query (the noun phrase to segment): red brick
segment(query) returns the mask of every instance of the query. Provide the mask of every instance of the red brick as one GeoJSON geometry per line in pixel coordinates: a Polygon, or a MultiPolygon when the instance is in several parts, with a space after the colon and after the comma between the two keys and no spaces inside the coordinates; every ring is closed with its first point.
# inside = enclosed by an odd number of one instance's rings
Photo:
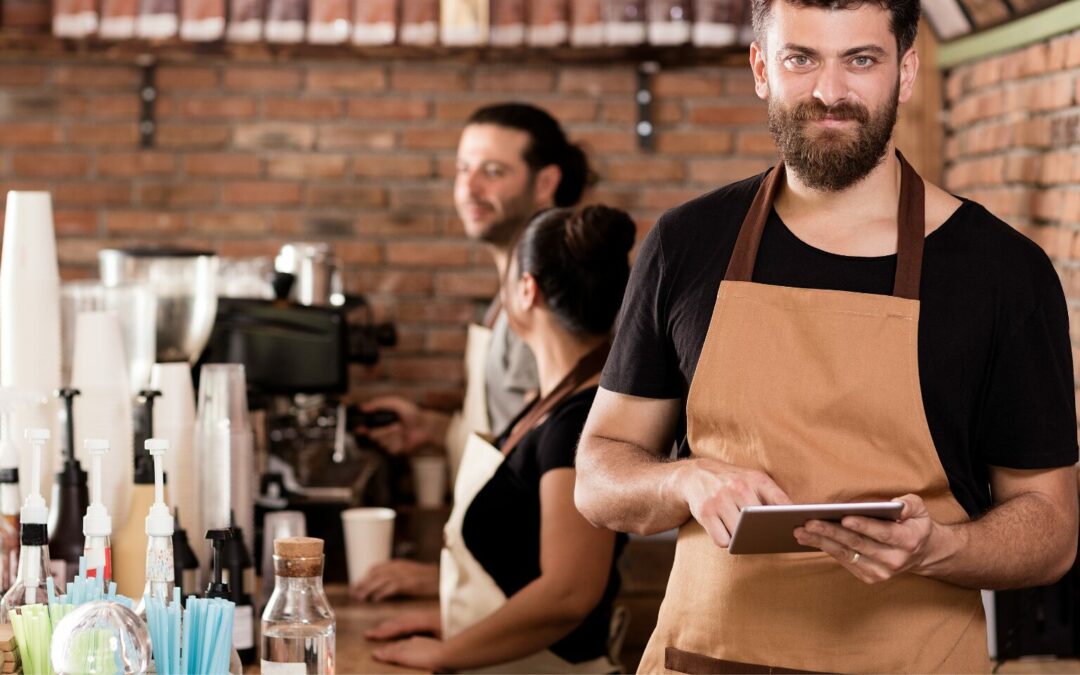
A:
{"type": "Polygon", "coordinates": [[[59,210],[54,212],[54,225],[57,236],[82,236],[95,234],[97,230],[97,213],[93,211],[75,211],[59,210]]]}
{"type": "Polygon", "coordinates": [[[427,340],[425,347],[426,351],[434,353],[440,353],[463,354],[467,344],[467,331],[463,328],[436,328],[425,331],[427,340]]]}
{"type": "Polygon", "coordinates": [[[62,183],[54,185],[52,191],[54,206],[88,206],[125,205],[129,203],[131,198],[131,187],[127,184],[99,183],[62,183]]]}
{"type": "Polygon", "coordinates": [[[560,92],[569,93],[586,94],[592,96],[598,96],[604,94],[632,94],[636,89],[636,75],[630,68],[625,66],[620,68],[596,69],[588,68],[568,68],[561,71],[558,88],[560,92]]]}
{"type": "Polygon", "coordinates": [[[140,73],[135,67],[100,64],[81,66],[59,66],[53,69],[53,85],[62,88],[84,88],[98,91],[106,89],[131,89],[133,97],[137,95],[136,89],[141,81],[140,73]]]}
{"type": "Polygon", "coordinates": [[[98,123],[94,124],[76,124],[71,127],[68,136],[69,143],[76,145],[99,146],[133,146],[139,143],[138,126],[134,123],[111,124],[98,123]]]}
{"type": "Polygon", "coordinates": [[[620,188],[613,187],[613,182],[602,183],[600,187],[587,194],[582,200],[582,204],[602,204],[631,212],[637,205],[641,187],[633,185],[620,188]]]}
{"type": "Polygon", "coordinates": [[[720,69],[695,69],[691,71],[661,71],[654,77],[652,86],[654,94],[659,97],[674,97],[719,96],[723,90],[724,71],[720,69]]]}
{"type": "Polygon", "coordinates": [[[73,238],[62,238],[57,241],[57,255],[60,265],[97,265],[99,251],[111,244],[96,238],[91,239],[73,238]]]}
{"type": "Polygon", "coordinates": [[[254,150],[309,150],[314,147],[316,135],[316,129],[313,125],[301,124],[275,123],[255,123],[236,126],[234,144],[236,148],[254,150]]]}
{"type": "Polygon", "coordinates": [[[757,174],[768,168],[772,164],[768,160],[734,159],[705,159],[691,161],[689,167],[689,178],[691,182],[721,185],[740,180],[757,174]]]}
{"type": "Polygon", "coordinates": [[[689,117],[690,121],[696,124],[713,125],[744,125],[749,124],[754,125],[765,124],[767,120],[767,105],[725,105],[704,105],[691,107],[689,117]]]}
{"type": "Polygon", "coordinates": [[[318,149],[325,150],[392,149],[396,144],[395,131],[353,127],[342,127],[323,127],[318,130],[318,149]]]}
{"type": "Polygon", "coordinates": [[[249,181],[245,182],[232,182],[224,184],[223,203],[227,205],[254,206],[260,205],[269,206],[295,206],[301,204],[301,187],[298,183],[262,181],[249,181]]]}
{"type": "Polygon", "coordinates": [[[48,75],[48,70],[43,66],[14,63],[0,64],[0,87],[20,87],[45,85],[48,75]]]}
{"type": "Polygon", "coordinates": [[[429,272],[395,269],[376,270],[366,269],[350,270],[350,279],[349,288],[364,294],[425,295],[429,295],[433,288],[433,274],[429,272]]]}
{"type": "Polygon", "coordinates": [[[385,206],[387,202],[386,190],[381,187],[358,185],[334,186],[319,185],[308,187],[305,200],[306,206],[326,208],[347,208],[378,207],[385,206]]]}
{"type": "Polygon", "coordinates": [[[213,205],[217,202],[218,188],[217,183],[199,183],[187,181],[140,184],[137,189],[139,202],[144,206],[165,208],[186,207],[198,207],[205,208],[213,205]]]}
{"type": "MultiPolygon", "coordinates": [[[[1007,161],[1006,168],[1005,181],[1012,183],[1032,183],[1037,182],[1041,171],[1041,157],[1038,155],[1026,155],[1024,156],[1010,156],[1007,161]]],[[[949,182],[950,187],[954,184],[949,182]]]]}
{"type": "Polygon", "coordinates": [[[430,178],[434,176],[432,159],[425,155],[407,155],[395,153],[391,155],[357,154],[352,154],[352,173],[357,176],[368,178],[430,178]]]}
{"type": "Polygon", "coordinates": [[[359,67],[351,64],[347,69],[321,69],[309,71],[308,75],[307,88],[312,91],[367,92],[378,92],[387,89],[387,79],[383,67],[359,67]]]}
{"type": "Polygon", "coordinates": [[[159,211],[125,211],[123,212],[108,212],[105,218],[106,230],[111,234],[121,235],[126,234],[153,234],[176,233],[184,231],[184,219],[182,215],[173,213],[163,213],[159,211]]]}
{"type": "MultiPolygon", "coordinates": [[[[227,145],[230,137],[230,130],[228,126],[205,125],[195,125],[168,123],[159,123],[156,135],[157,144],[162,147],[192,149],[220,148],[227,145]]],[[[242,130],[238,129],[237,133],[238,139],[242,130]]]]}
{"type": "Polygon", "coordinates": [[[747,67],[728,68],[725,74],[725,78],[723,94],[728,97],[737,97],[756,98],[755,80],[748,64],[747,67]]]}
{"type": "Polygon", "coordinates": [[[448,383],[461,383],[465,378],[460,358],[442,357],[400,357],[394,354],[388,354],[382,359],[381,367],[391,378],[409,381],[427,381],[431,380],[448,383]]]}
{"type": "Polygon", "coordinates": [[[453,208],[452,185],[438,186],[440,185],[432,185],[421,187],[391,187],[391,206],[408,209],[420,207],[426,207],[442,209],[448,209],[453,208]]]}
{"type": "Polygon", "coordinates": [[[192,66],[161,66],[156,71],[156,85],[162,89],[218,89],[220,85],[220,76],[218,68],[214,67],[192,66]]]}
{"type": "Polygon", "coordinates": [[[598,101],[584,98],[573,98],[561,97],[556,100],[543,101],[539,106],[548,112],[563,125],[579,122],[591,122],[596,120],[600,106],[598,101]]]}
{"type": "Polygon", "coordinates": [[[200,119],[241,119],[255,117],[255,103],[253,99],[241,97],[229,97],[227,98],[195,98],[182,100],[179,110],[179,114],[185,117],[200,119]]]}
{"type": "Polygon", "coordinates": [[[236,212],[231,210],[225,213],[193,213],[189,218],[191,230],[213,234],[240,235],[255,235],[265,233],[268,229],[268,218],[265,214],[257,213],[236,212]]]}
{"type": "Polygon", "coordinates": [[[1002,61],[1001,57],[985,59],[976,63],[973,71],[971,75],[971,85],[973,89],[977,89],[997,83],[1001,80],[1002,61]]]}
{"type": "Polygon", "coordinates": [[[65,153],[37,153],[33,154],[16,154],[12,156],[12,164],[13,174],[18,177],[35,178],[67,178],[84,176],[87,172],[89,165],[89,159],[85,154],[65,153]]]}
{"type": "Polygon", "coordinates": [[[312,120],[341,118],[343,107],[341,99],[331,98],[305,98],[301,99],[285,98],[267,98],[264,103],[264,113],[267,118],[274,119],[295,119],[312,120]]]}
{"type": "Polygon", "coordinates": [[[777,151],[772,135],[768,132],[743,131],[739,133],[736,143],[736,154],[742,156],[761,156],[776,157],[777,151]]]}
{"type": "Polygon", "coordinates": [[[0,124],[0,145],[7,146],[13,146],[24,145],[29,146],[56,145],[62,141],[62,130],[59,125],[50,123],[15,123],[5,122],[0,124]]]}
{"type": "Polygon", "coordinates": [[[480,92],[493,92],[505,95],[506,92],[523,92],[536,93],[553,91],[555,83],[555,70],[550,68],[541,68],[515,65],[510,67],[492,66],[476,68],[473,75],[473,90],[480,92]]]}
{"type": "Polygon", "coordinates": [[[346,241],[348,242],[338,242],[335,246],[335,253],[345,263],[349,265],[373,265],[381,263],[383,259],[381,245],[373,242],[346,241]]]}
{"type": "Polygon", "coordinates": [[[593,131],[573,133],[573,140],[582,144],[589,153],[632,152],[637,149],[637,136],[631,128],[624,131],[593,131]]]}
{"type": "Polygon", "coordinates": [[[98,96],[93,98],[86,108],[86,113],[90,116],[96,118],[137,118],[141,111],[141,102],[135,94],[117,94],[119,95],[98,96]]]}
{"type": "Polygon", "coordinates": [[[430,117],[430,105],[428,101],[419,99],[380,98],[370,99],[351,99],[348,103],[348,117],[356,119],[387,120],[415,120],[426,119],[430,117]]]}
{"type": "MultiPolygon", "coordinates": [[[[605,101],[601,113],[601,119],[605,122],[623,124],[635,124],[639,118],[638,105],[632,101],[605,101]]],[[[651,114],[654,124],[672,124],[683,120],[683,111],[681,102],[656,100],[653,105],[651,114]]]]}
{"type": "Polygon", "coordinates": [[[464,123],[476,110],[484,106],[497,102],[502,97],[493,97],[488,100],[462,100],[454,99],[437,101],[435,107],[435,118],[442,122],[464,123]]]}
{"type": "MultiPolygon", "coordinates": [[[[477,319],[478,310],[475,302],[456,301],[433,302],[429,300],[421,300],[413,301],[406,300],[395,303],[394,312],[397,321],[406,322],[417,322],[461,325],[477,319]]],[[[460,369],[461,364],[459,359],[458,364],[460,369]]]]}
{"type": "Polygon", "coordinates": [[[441,298],[452,297],[465,297],[484,300],[488,300],[496,295],[499,288],[499,278],[493,269],[486,272],[447,272],[438,274],[435,279],[435,288],[436,296],[441,298]]]}
{"type": "Polygon", "coordinates": [[[273,66],[265,67],[230,66],[226,68],[224,78],[224,90],[250,90],[260,92],[274,90],[295,90],[301,88],[302,74],[300,68],[290,68],[279,62],[273,66]]]}
{"type": "Polygon", "coordinates": [[[605,179],[615,182],[629,183],[680,182],[684,177],[684,165],[681,161],[665,159],[658,157],[652,157],[645,159],[620,159],[611,163],[604,175],[605,179]]]}
{"type": "Polygon", "coordinates": [[[1067,52],[1065,62],[1065,68],[1074,68],[1080,66],[1080,33],[1075,33],[1068,39],[1067,52]]]}
{"type": "Polygon", "coordinates": [[[1080,183],[1080,155],[1074,152],[1061,151],[1044,155],[1042,158],[1039,182],[1046,184],[1080,183]]]}
{"type": "Polygon", "coordinates": [[[410,236],[435,234],[438,230],[435,214],[405,209],[395,209],[362,214],[356,217],[353,228],[357,233],[368,235],[392,236],[403,235],[410,236]]]}
{"type": "Polygon", "coordinates": [[[346,172],[347,157],[343,155],[309,154],[289,154],[273,156],[267,163],[268,176],[279,178],[342,178],[346,172]]]}
{"type": "Polygon", "coordinates": [[[468,90],[468,78],[465,70],[440,68],[430,63],[418,66],[408,65],[399,65],[392,69],[391,76],[391,88],[399,91],[420,92],[462,92],[468,90]]]}
{"type": "Polygon", "coordinates": [[[643,189],[639,196],[638,205],[642,208],[663,211],[677,206],[693,199],[702,194],[702,190],[689,188],[650,188],[643,189]]]}
{"type": "Polygon", "coordinates": [[[452,150],[457,148],[460,136],[460,128],[447,128],[425,129],[410,128],[402,130],[402,147],[409,149],[417,149],[452,150]]]}
{"type": "Polygon", "coordinates": [[[1016,139],[1019,147],[1036,148],[1044,148],[1051,145],[1052,133],[1052,126],[1050,120],[1046,118],[1038,118],[1025,121],[1018,124],[1016,130],[1016,139]]]}
{"type": "Polygon", "coordinates": [[[1068,53],[1070,37],[1067,35],[1051,40],[1047,47],[1046,62],[1046,68],[1048,72],[1053,72],[1065,69],[1068,53]]]}
{"type": "Polygon", "coordinates": [[[467,265],[469,261],[469,255],[472,248],[470,244],[439,241],[415,242],[389,241],[387,245],[387,260],[388,264],[421,267],[458,267],[467,265]]]}
{"type": "Polygon", "coordinates": [[[96,158],[96,168],[97,174],[102,176],[131,177],[151,175],[166,175],[171,174],[175,171],[176,157],[172,154],[150,151],[139,151],[141,152],[98,154],[96,158]]]}
{"type": "Polygon", "coordinates": [[[726,131],[705,131],[663,131],[657,135],[657,150],[663,154],[692,155],[727,153],[731,151],[733,145],[732,134],[726,131]]]}
{"type": "Polygon", "coordinates": [[[277,241],[256,239],[239,239],[217,241],[213,247],[220,256],[241,258],[256,257],[274,257],[280,249],[281,243],[277,241]]]}
{"type": "Polygon", "coordinates": [[[204,177],[208,176],[221,177],[257,177],[261,171],[261,159],[255,155],[245,155],[230,152],[230,153],[196,154],[185,156],[184,167],[184,172],[190,176],[204,177]]]}
{"type": "Polygon", "coordinates": [[[1048,66],[1048,49],[1046,44],[1042,43],[1038,43],[1030,46],[1021,51],[1018,57],[1021,61],[1020,66],[1020,77],[1028,77],[1045,73],[1048,66]]]}

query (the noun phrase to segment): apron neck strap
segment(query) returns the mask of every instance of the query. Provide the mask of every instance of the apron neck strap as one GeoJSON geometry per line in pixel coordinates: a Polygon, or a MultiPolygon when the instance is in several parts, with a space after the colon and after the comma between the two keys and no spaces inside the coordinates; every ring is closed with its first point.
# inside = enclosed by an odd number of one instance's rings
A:
{"type": "Polygon", "coordinates": [[[500,448],[504,454],[509,454],[524,437],[544,420],[551,411],[579,389],[583,384],[602,370],[611,347],[610,341],[605,341],[582,357],[565,377],[556,386],[549,394],[538,400],[512,428],[505,441],[500,448]]]}
{"type": "MultiPolygon", "coordinates": [[[[919,296],[925,229],[925,187],[922,180],[898,150],[896,154],[900,164],[901,178],[898,212],[897,265],[893,296],[917,300],[919,296]]],[[[768,174],[758,190],[742,224],[725,277],[726,281],[751,281],[763,231],[777,194],[784,181],[785,167],[782,161],[768,174]]]]}

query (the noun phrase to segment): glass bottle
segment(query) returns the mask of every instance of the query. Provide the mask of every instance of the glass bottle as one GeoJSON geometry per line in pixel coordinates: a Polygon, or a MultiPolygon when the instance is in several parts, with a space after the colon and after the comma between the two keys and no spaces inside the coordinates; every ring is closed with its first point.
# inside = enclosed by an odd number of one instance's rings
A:
{"type": "Polygon", "coordinates": [[[142,618],[146,617],[145,597],[159,598],[166,606],[172,602],[175,580],[175,573],[173,549],[174,518],[164,501],[164,455],[170,446],[166,439],[149,438],[144,442],[145,448],[153,460],[154,490],[154,501],[145,520],[146,550],[143,593],[136,607],[136,613],[142,618]]]}
{"type": "Polygon", "coordinates": [[[315,675],[331,674],[335,672],[335,622],[334,615],[323,589],[322,575],[324,566],[323,541],[315,538],[295,537],[274,540],[274,554],[275,588],[262,615],[261,672],[267,675],[302,672],[315,675]]]}

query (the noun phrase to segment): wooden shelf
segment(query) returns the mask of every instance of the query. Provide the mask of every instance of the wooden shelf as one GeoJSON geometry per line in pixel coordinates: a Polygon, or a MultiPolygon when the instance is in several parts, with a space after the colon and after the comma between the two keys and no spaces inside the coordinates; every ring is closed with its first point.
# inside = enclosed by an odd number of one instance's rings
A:
{"type": "Polygon", "coordinates": [[[555,63],[599,64],[655,61],[664,66],[745,64],[746,47],[698,48],[690,45],[671,47],[653,46],[578,48],[566,46],[550,48],[442,47],[401,46],[365,47],[346,45],[274,44],[264,43],[243,44],[223,42],[201,43],[186,42],[178,39],[162,41],[131,40],[119,41],[58,39],[48,35],[31,35],[0,31],[0,58],[74,55],[99,57],[107,60],[130,61],[134,59],[189,61],[217,58],[241,61],[264,62],[299,60],[403,60],[480,63],[550,64],[555,63]]]}

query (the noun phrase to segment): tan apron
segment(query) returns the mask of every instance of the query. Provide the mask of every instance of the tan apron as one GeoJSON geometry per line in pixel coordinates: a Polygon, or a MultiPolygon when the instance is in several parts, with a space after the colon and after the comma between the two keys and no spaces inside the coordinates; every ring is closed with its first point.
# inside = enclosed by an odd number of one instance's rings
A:
{"type": "MultiPolygon", "coordinates": [[[[925,226],[923,182],[901,156],[902,177],[900,194],[897,277],[893,296],[772,286],[750,282],[762,231],[785,171],[781,163],[763,183],[743,223],[728,272],[720,288],[687,402],[689,442],[694,454],[766,472],[797,503],[888,500],[907,493],[919,494],[938,523],[959,523],[969,518],[953,496],[930,434],[922,403],[918,365],[919,282],[925,226]]],[[[680,528],[676,556],[657,626],[641,663],[640,672],[779,672],[783,670],[829,672],[989,672],[985,620],[979,592],[909,573],[877,585],[864,584],[822,552],[739,556],[717,547],[694,519],[680,528]]]]}
{"type": "MultiPolygon", "coordinates": [[[[476,496],[492,478],[509,453],[527,433],[541,422],[548,412],[599,371],[607,351],[605,347],[598,363],[585,363],[593,354],[588,355],[563,382],[515,425],[502,450],[493,445],[489,436],[471,433],[466,444],[454,488],[453,508],[444,529],[444,546],[440,562],[440,604],[443,639],[448,639],[496,612],[507,600],[504,593],[467,548],[462,535],[462,527],[465,515],[476,496]]],[[[612,659],[604,657],[576,664],[564,660],[549,650],[544,650],[528,657],[488,668],[470,669],[470,672],[522,673],[610,673],[618,670],[612,659]]]]}
{"type": "Polygon", "coordinates": [[[469,324],[465,356],[466,390],[462,409],[454,413],[448,426],[445,441],[451,480],[455,482],[470,433],[474,432],[484,435],[490,435],[492,431],[487,408],[486,381],[485,365],[491,346],[493,333],[490,325],[469,324]]]}

